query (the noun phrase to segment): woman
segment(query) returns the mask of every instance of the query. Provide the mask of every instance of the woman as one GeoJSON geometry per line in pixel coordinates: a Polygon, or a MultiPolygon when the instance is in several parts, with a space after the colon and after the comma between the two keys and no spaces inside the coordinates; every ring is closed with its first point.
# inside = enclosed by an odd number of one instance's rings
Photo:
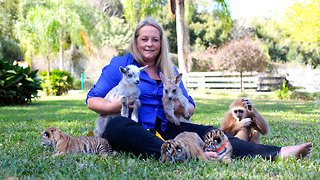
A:
{"type": "MultiPolygon", "coordinates": [[[[92,89],[88,93],[87,100],[86,100],[88,108],[100,114],[112,114],[120,112],[122,105],[117,96],[112,102],[105,101],[104,96],[122,79],[122,75],[118,70],[120,65],[124,67],[130,64],[135,65],[139,67],[148,65],[147,69],[140,73],[140,83],[139,87],[141,91],[140,100],[142,105],[139,110],[139,122],[137,123],[128,118],[122,117],[117,117],[108,121],[103,137],[107,139],[113,148],[118,151],[122,151],[131,152],[136,155],[160,157],[160,151],[163,141],[154,134],[146,129],[155,129],[165,140],[172,139],[181,132],[189,131],[198,133],[203,139],[207,132],[216,128],[211,126],[207,126],[185,123],[181,123],[181,126],[177,126],[171,123],[166,120],[161,101],[162,96],[163,86],[159,76],[159,72],[163,72],[165,76],[171,79],[179,72],[173,65],[170,57],[168,41],[160,24],[151,18],[147,18],[139,23],[129,45],[129,53],[121,57],[114,57],[109,64],[103,68],[102,73],[99,79],[92,89]]],[[[303,157],[310,153],[312,143],[307,143],[296,146],[279,147],[250,143],[228,135],[233,148],[233,155],[237,157],[254,156],[258,155],[264,158],[270,158],[274,159],[278,156],[285,157],[292,155],[299,157],[303,157]]],[[[190,96],[189,97],[183,83],[180,83],[180,87],[183,93],[189,100],[189,114],[193,116],[195,104],[190,96]]],[[[183,108],[177,100],[175,106],[175,113],[184,115],[183,108]]],[[[213,159],[217,158],[217,153],[207,151],[207,155],[213,159]]],[[[130,99],[131,104],[135,99],[130,99]]]]}

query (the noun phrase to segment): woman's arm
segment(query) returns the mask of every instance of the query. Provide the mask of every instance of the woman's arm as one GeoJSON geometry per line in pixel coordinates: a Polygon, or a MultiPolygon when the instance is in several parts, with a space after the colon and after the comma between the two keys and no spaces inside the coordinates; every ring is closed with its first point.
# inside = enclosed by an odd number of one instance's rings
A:
{"type": "MultiPolygon", "coordinates": [[[[183,107],[178,99],[174,99],[175,101],[175,103],[174,112],[183,116],[184,116],[184,107],[183,107]]],[[[191,117],[194,113],[195,109],[195,108],[193,104],[189,103],[189,106],[188,111],[191,117]]]]}
{"type": "Polygon", "coordinates": [[[88,98],[87,101],[87,107],[92,110],[99,114],[113,114],[120,113],[120,112],[122,105],[117,96],[116,95],[113,101],[114,102],[110,102],[106,100],[105,99],[100,97],[96,97],[88,98]]]}
{"type": "Polygon", "coordinates": [[[128,54],[121,57],[114,57],[110,60],[112,61],[102,69],[102,72],[98,80],[95,85],[91,88],[87,95],[86,104],[87,102],[87,107],[92,110],[99,114],[111,114],[120,113],[120,112],[122,105],[116,94],[116,96],[113,101],[114,102],[110,102],[104,99],[104,98],[109,91],[117,85],[121,80],[123,76],[119,69],[120,66],[124,67],[134,58],[129,54],[128,54]]]}
{"type": "MultiPolygon", "coordinates": [[[[113,100],[114,101],[110,102],[100,97],[96,97],[88,98],[87,101],[87,107],[92,110],[99,114],[113,114],[120,113],[122,107],[122,103],[120,101],[118,97],[118,95],[116,95],[113,100]]],[[[131,109],[133,108],[132,104],[137,99],[135,98],[130,99],[130,96],[128,96],[129,100],[129,109],[131,109]]]]}

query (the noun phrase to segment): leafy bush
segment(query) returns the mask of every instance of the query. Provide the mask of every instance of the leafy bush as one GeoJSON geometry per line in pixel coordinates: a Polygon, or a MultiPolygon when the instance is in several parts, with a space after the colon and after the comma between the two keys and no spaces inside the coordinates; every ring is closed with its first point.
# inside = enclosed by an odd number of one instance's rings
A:
{"type": "Polygon", "coordinates": [[[43,81],[44,79],[44,83],[41,84],[41,85],[46,93],[48,95],[52,95],[59,96],[63,94],[67,94],[68,92],[72,87],[73,83],[73,79],[69,73],[65,71],[61,71],[56,69],[57,70],[53,70],[50,72],[49,81],[47,78],[47,71],[44,71],[40,73],[40,76],[43,81]]]}
{"type": "Polygon", "coordinates": [[[297,91],[296,92],[294,88],[290,88],[286,87],[285,82],[284,80],[282,87],[282,88],[283,89],[274,91],[275,95],[280,99],[292,100],[296,100],[311,101],[316,100],[320,97],[320,93],[311,93],[305,92],[297,91]]]}
{"type": "Polygon", "coordinates": [[[73,88],[75,90],[81,90],[82,89],[81,84],[81,79],[76,79],[75,81],[74,79],[73,88]]]}
{"type": "Polygon", "coordinates": [[[197,51],[190,53],[192,60],[193,64],[191,72],[209,72],[214,70],[213,59],[216,49],[217,46],[216,45],[212,45],[214,46],[210,46],[208,49],[201,51],[197,51]]]}
{"type": "Polygon", "coordinates": [[[282,88],[281,90],[276,90],[275,92],[276,96],[280,99],[289,99],[292,93],[286,85],[285,81],[283,81],[282,88]]]}
{"type": "Polygon", "coordinates": [[[290,99],[294,100],[298,100],[311,101],[315,100],[320,97],[320,94],[318,93],[313,93],[303,92],[297,91],[293,91],[290,95],[290,99]]]}
{"type": "Polygon", "coordinates": [[[31,102],[31,98],[38,97],[37,92],[42,89],[41,85],[41,80],[37,78],[37,74],[38,70],[30,71],[30,66],[24,69],[22,67],[10,64],[9,62],[2,59],[0,62],[0,104],[24,104],[28,102],[31,102]]]}
{"type": "Polygon", "coordinates": [[[315,103],[315,105],[319,107],[320,109],[320,98],[316,98],[315,103]]]}
{"type": "Polygon", "coordinates": [[[22,53],[18,44],[11,39],[5,39],[1,37],[0,38],[0,59],[6,58],[6,60],[11,60],[11,61],[15,58],[21,58],[23,57],[23,53],[22,53]]]}

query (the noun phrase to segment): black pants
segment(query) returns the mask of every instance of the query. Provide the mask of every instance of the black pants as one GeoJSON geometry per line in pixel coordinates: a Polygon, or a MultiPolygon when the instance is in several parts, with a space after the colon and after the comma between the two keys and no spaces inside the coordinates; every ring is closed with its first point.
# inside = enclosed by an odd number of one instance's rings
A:
{"type": "MultiPolygon", "coordinates": [[[[163,141],[154,134],[145,129],[142,125],[131,120],[131,119],[119,116],[110,120],[107,124],[103,137],[107,139],[113,148],[113,149],[117,151],[121,151],[130,152],[137,156],[141,155],[146,157],[147,156],[153,156],[159,159],[160,155],[161,147],[164,141],[163,141]]],[[[262,156],[260,157],[274,160],[280,151],[281,147],[272,146],[268,145],[257,144],[241,140],[231,135],[227,134],[233,148],[233,156],[242,158],[247,156],[251,157],[256,156],[262,156]]],[[[211,130],[216,128],[212,126],[208,126],[186,123],[182,123],[179,127],[169,122],[164,132],[160,129],[160,119],[157,119],[155,129],[165,140],[172,139],[176,137],[180,133],[186,131],[195,132],[203,139],[206,134],[211,130]]]]}

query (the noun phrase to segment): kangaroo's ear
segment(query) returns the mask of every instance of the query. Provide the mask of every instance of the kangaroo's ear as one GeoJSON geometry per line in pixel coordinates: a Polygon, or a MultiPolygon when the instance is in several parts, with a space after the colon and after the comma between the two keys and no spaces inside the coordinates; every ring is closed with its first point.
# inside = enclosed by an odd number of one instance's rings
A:
{"type": "Polygon", "coordinates": [[[181,82],[182,78],[182,73],[179,74],[174,77],[174,82],[175,84],[179,84],[181,82]]]}
{"type": "Polygon", "coordinates": [[[48,129],[52,132],[56,130],[56,128],[54,127],[49,127],[48,129]]]}
{"type": "Polygon", "coordinates": [[[126,74],[126,69],[121,66],[119,68],[120,72],[124,74],[125,72],[126,74]]]}
{"type": "Polygon", "coordinates": [[[145,71],[147,69],[148,65],[145,66],[140,68],[139,67],[140,72],[145,71]]]}
{"type": "Polygon", "coordinates": [[[169,80],[166,78],[162,72],[160,72],[160,77],[163,82],[163,83],[169,80]]]}

